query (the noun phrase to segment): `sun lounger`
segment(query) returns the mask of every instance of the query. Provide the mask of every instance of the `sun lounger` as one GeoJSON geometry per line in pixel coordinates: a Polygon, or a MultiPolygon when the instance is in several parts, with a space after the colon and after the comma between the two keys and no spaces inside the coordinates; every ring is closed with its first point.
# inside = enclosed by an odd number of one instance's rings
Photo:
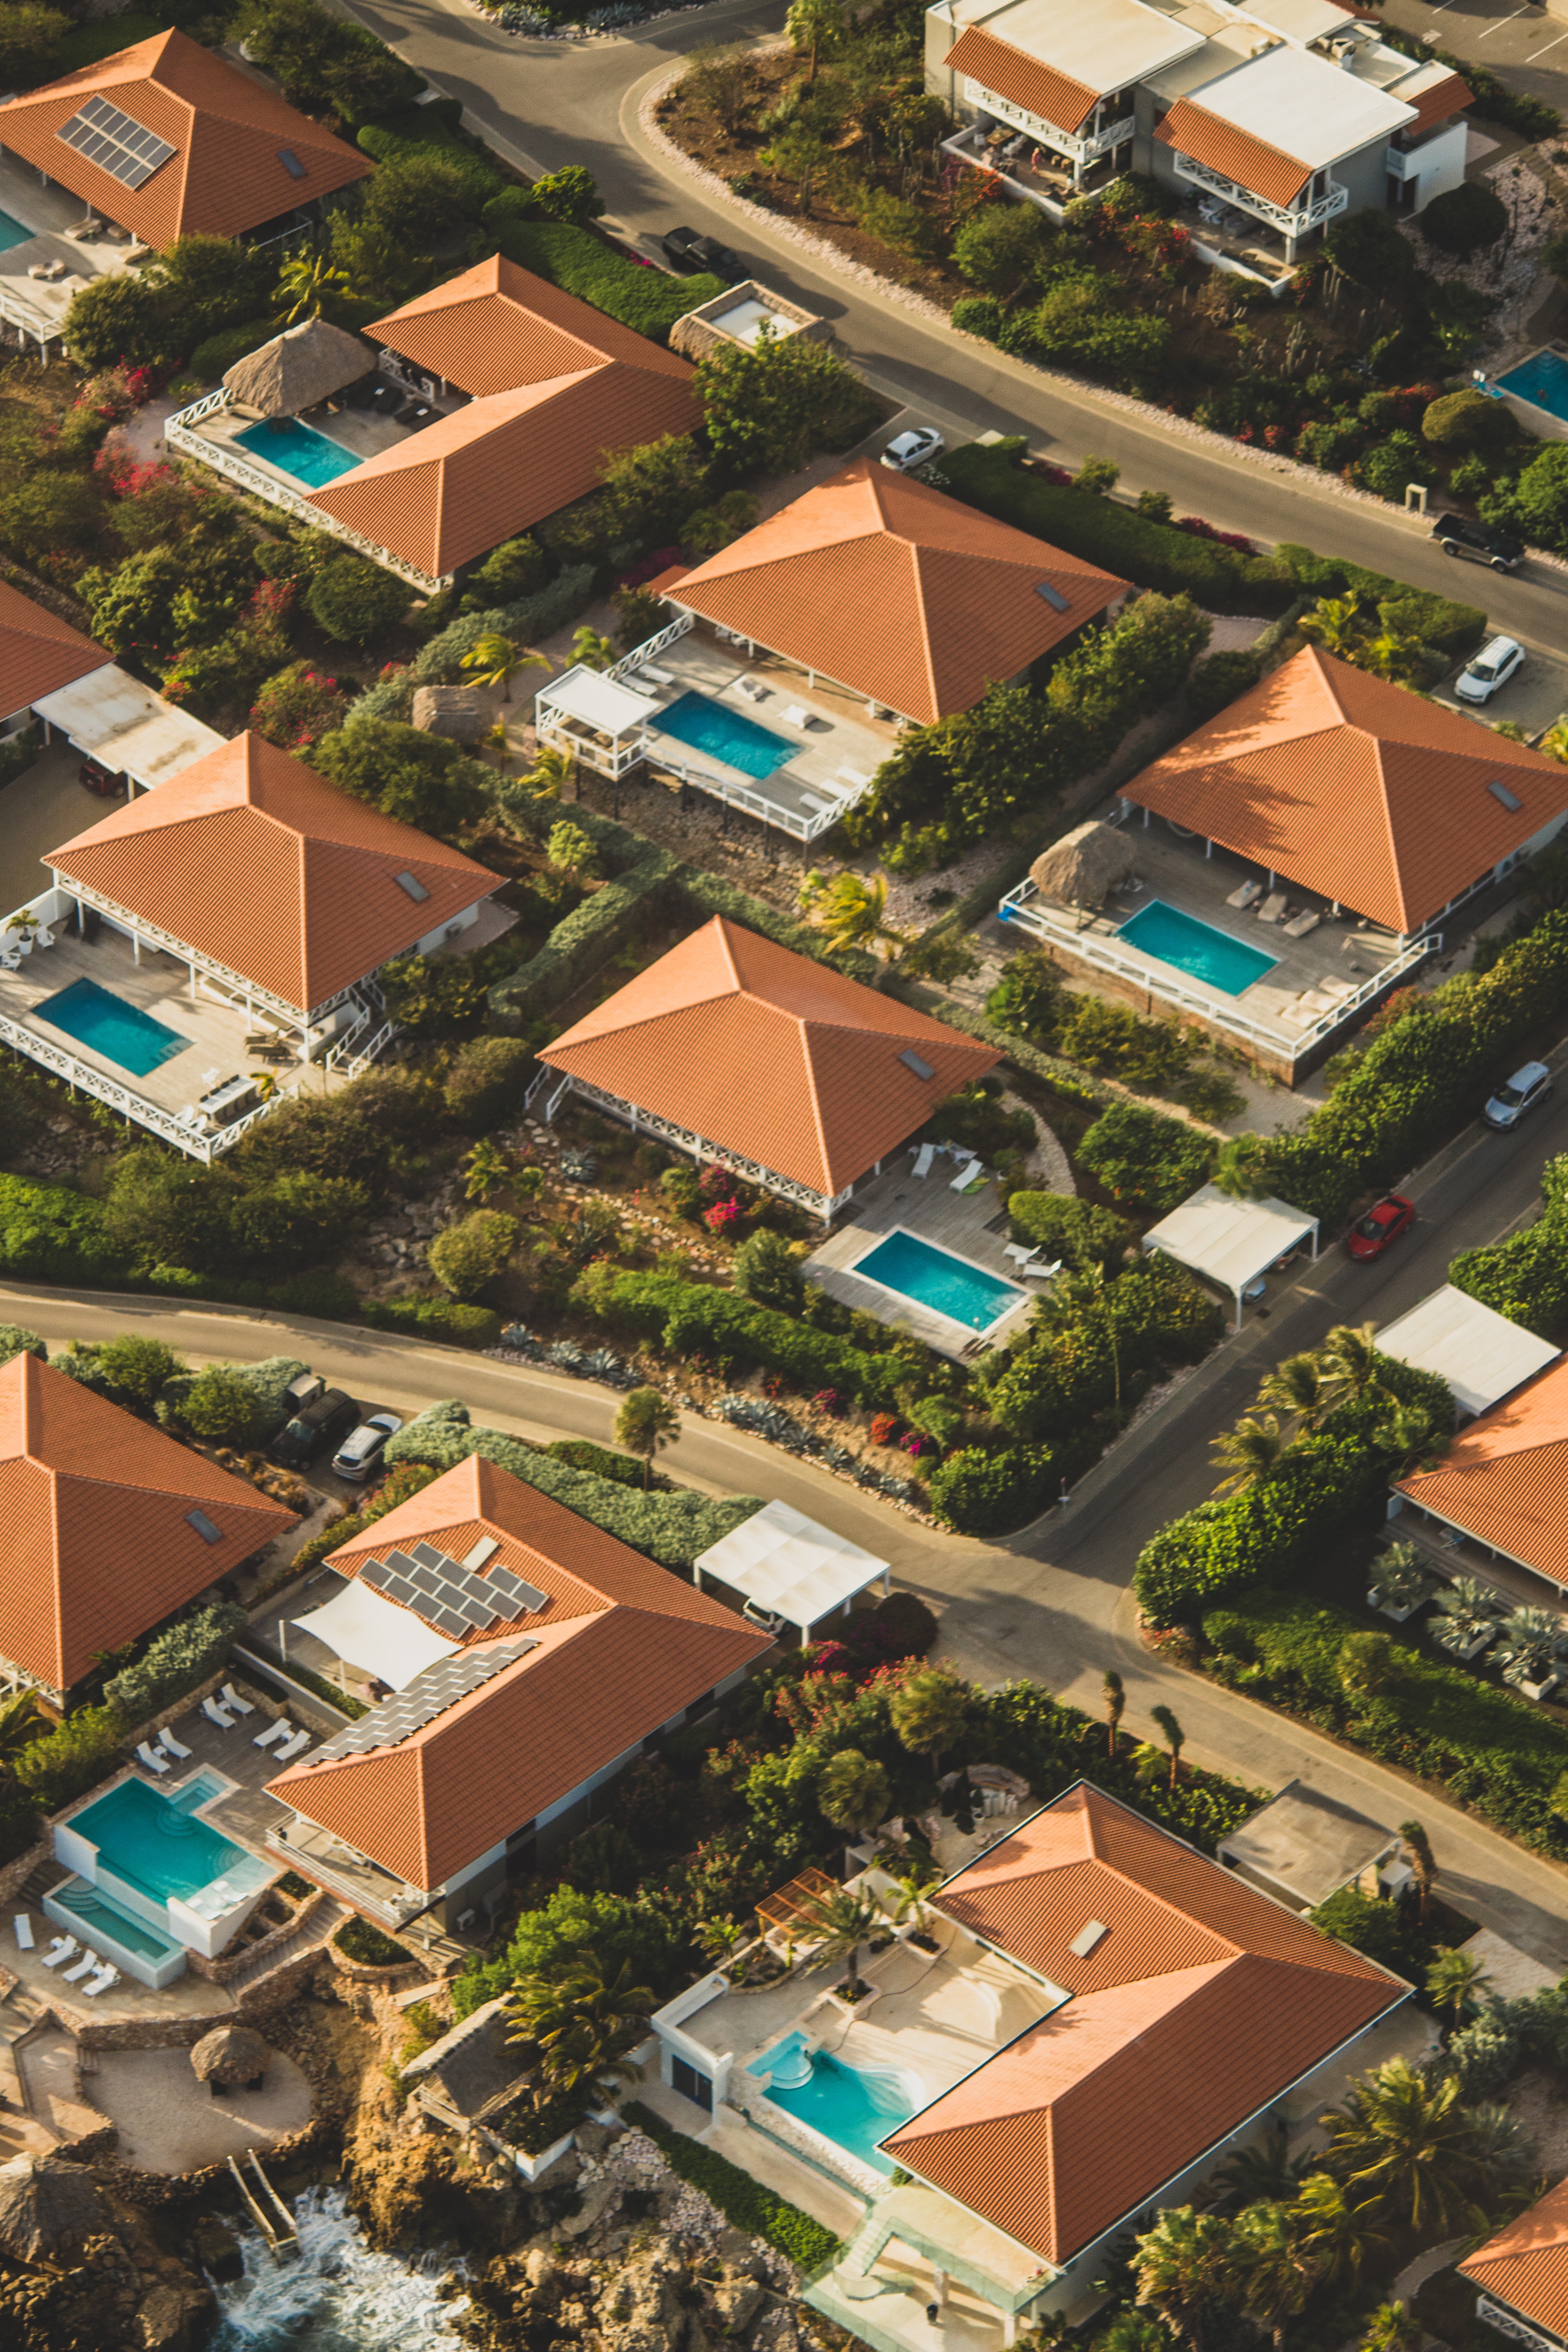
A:
{"type": "Polygon", "coordinates": [[[784,721],[802,731],[807,731],[813,723],[812,715],[803,707],[797,704],[787,706],[783,714],[784,721]]]}
{"type": "Polygon", "coordinates": [[[743,676],[737,683],[737,691],[757,704],[768,698],[770,691],[758,678],[743,676]]]}
{"type": "Polygon", "coordinates": [[[31,1950],[35,1948],[35,1940],[28,1913],[15,1915],[14,1922],[15,1938],[19,1950],[31,1950]]]}
{"type": "Polygon", "coordinates": [[[138,1760],[147,1769],[158,1776],[165,1775],[170,1769],[169,1760],[161,1754],[153,1750],[147,1741],[143,1740],[138,1744],[135,1751],[138,1760]]]}
{"type": "Polygon", "coordinates": [[[1356,993],[1355,985],[1333,974],[1322,977],[1316,985],[1318,990],[1322,993],[1342,1001],[1356,993]]]}
{"type": "Polygon", "coordinates": [[[175,1760],[184,1760],[188,1759],[193,1751],[178,1740],[171,1728],[165,1727],[161,1737],[160,1745],[163,1752],[175,1760]]]}
{"type": "Polygon", "coordinates": [[[99,1956],[89,1949],[84,1949],[82,1958],[66,1971],[62,1980],[70,1983],[77,1983],[102,1965],[99,1956]]]}
{"type": "Polygon", "coordinates": [[[1026,1267],[1030,1262],[1040,1255],[1040,1245],[1016,1244],[1006,1244],[1004,1254],[1017,1264],[1020,1268],[1026,1267]]]}
{"type": "Polygon", "coordinates": [[[637,676],[658,687],[668,687],[675,683],[674,674],[654,663],[646,663],[640,667],[637,676]]]}
{"type": "Polygon", "coordinates": [[[247,1715],[255,1710],[252,1703],[246,1700],[237,1692],[232,1682],[226,1682],[219,1694],[220,1701],[225,1707],[241,1715],[247,1715]]]}
{"type": "Polygon", "coordinates": [[[856,789],[868,785],[873,780],[862,772],[847,765],[840,767],[837,772],[837,779],[856,789]]]}
{"type": "Polygon", "coordinates": [[[202,1702],[202,1711],[206,1717],[219,1727],[226,1729],[233,1727],[234,1717],[210,1696],[202,1702]]]}
{"type": "Polygon", "coordinates": [[[1059,1260],[1044,1264],[1026,1264],[1019,1270],[1026,1279],[1053,1279],[1062,1272],[1063,1261],[1059,1260]]]}
{"type": "Polygon", "coordinates": [[[294,1733],[293,1737],[277,1748],[274,1752],[277,1760],[285,1761],[300,1753],[311,1744],[311,1736],[308,1730],[302,1729],[294,1733]]]}
{"type": "Polygon", "coordinates": [[[921,1145],[915,1152],[911,1173],[917,1178],[923,1179],[928,1176],[935,1155],[936,1147],[930,1142],[921,1145]]]}
{"type": "Polygon", "coordinates": [[[1320,1017],[1325,1013],[1337,1009],[1336,1000],[1313,990],[1302,992],[1298,1001],[1298,1006],[1311,1017],[1320,1017]]]}
{"type": "Polygon", "coordinates": [[[121,1972],[112,1964],[103,1963],[98,1972],[82,1989],[86,1998],[94,1998],[121,1982],[121,1972]]]}
{"type": "Polygon", "coordinates": [[[963,1165],[951,1181],[949,1189],[956,1192],[965,1192],[984,1179],[986,1172],[978,1160],[971,1160],[963,1165]]]}
{"type": "Polygon", "coordinates": [[[42,1957],[42,1963],[46,1968],[54,1969],[59,1966],[80,1948],[74,1936],[65,1935],[56,1937],[47,1951],[42,1957]]]}
{"type": "Polygon", "coordinates": [[[1261,922],[1272,925],[1279,922],[1288,905],[1288,895],[1279,891],[1269,895],[1256,910],[1257,919],[1261,922]]]}
{"type": "Polygon", "coordinates": [[[1247,879],[1226,898],[1226,904],[1235,908],[1245,909],[1252,906],[1262,894],[1263,885],[1256,879],[1247,879]]]}
{"type": "Polygon", "coordinates": [[[253,1745],[259,1748],[268,1748],[279,1740],[289,1738],[292,1734],[293,1727],[286,1717],[275,1719],[266,1730],[253,1738],[253,1745]]]}
{"type": "Polygon", "coordinates": [[[1323,919],[1320,910],[1306,910],[1284,925],[1284,934],[1289,937],[1298,939],[1308,935],[1318,928],[1323,919]]]}

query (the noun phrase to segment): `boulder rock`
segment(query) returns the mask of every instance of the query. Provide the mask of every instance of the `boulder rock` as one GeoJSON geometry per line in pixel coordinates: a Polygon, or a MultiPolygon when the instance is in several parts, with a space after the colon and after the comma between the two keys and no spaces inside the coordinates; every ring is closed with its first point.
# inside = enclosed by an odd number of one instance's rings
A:
{"type": "Polygon", "coordinates": [[[466,744],[477,742],[493,722],[482,690],[473,686],[447,685],[417,688],[413,696],[411,719],[416,729],[466,744]]]}

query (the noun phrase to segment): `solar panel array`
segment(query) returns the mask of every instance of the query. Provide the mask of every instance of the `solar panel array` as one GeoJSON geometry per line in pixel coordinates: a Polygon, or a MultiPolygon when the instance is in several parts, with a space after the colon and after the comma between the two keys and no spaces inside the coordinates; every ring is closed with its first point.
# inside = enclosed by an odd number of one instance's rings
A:
{"type": "Polygon", "coordinates": [[[313,1765],[399,1745],[538,1645],[529,1638],[458,1653],[423,1670],[390,1699],[383,1702],[342,1732],[319,1747],[309,1760],[313,1765]]]}
{"type": "Polygon", "coordinates": [[[482,1578],[428,1542],[420,1542],[410,1554],[394,1549],[384,1561],[374,1558],[361,1570],[361,1580],[389,1599],[415,1611],[453,1642],[545,1606],[547,1596],[504,1569],[495,1569],[482,1578]]]}
{"type": "Polygon", "coordinates": [[[138,189],[176,152],[173,145],[98,96],[89,100],[58,131],[58,137],[132,190],[138,189]]]}

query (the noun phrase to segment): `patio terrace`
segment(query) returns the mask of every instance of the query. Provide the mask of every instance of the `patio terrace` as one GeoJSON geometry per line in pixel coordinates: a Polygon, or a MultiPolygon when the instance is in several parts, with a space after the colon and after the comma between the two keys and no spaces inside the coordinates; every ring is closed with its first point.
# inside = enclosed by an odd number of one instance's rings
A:
{"type": "MultiPolygon", "coordinates": [[[[1407,1499],[1389,1528],[1394,1540],[1412,1540],[1429,1555],[1433,1571],[1446,1584],[1459,1577],[1470,1577],[1493,1588],[1507,1611],[1521,1606],[1548,1610],[1559,1615],[1568,1634],[1568,1592],[1552,1578],[1526,1567],[1442,1521],[1407,1499]]],[[[1420,1631],[1412,1624],[1406,1631],[1420,1631]]]]}
{"type": "Polygon", "coordinates": [[[896,1328],[909,1330],[938,1351],[958,1358],[985,1344],[1003,1344],[1028,1318],[1034,1300],[1047,1286],[1021,1278],[1017,1263],[1005,1255],[1011,1234],[1005,1210],[991,1182],[972,1192],[951,1190],[959,1163],[939,1151],[925,1179],[915,1176],[916,1154],[912,1147],[900,1151],[880,1175],[858,1189],[829,1238],[805,1261],[803,1272],[831,1296],[896,1328]],[[984,1338],[934,1309],[858,1276],[852,1268],[884,1237],[901,1229],[1015,1286],[1023,1294],[984,1338]]]}
{"type": "Polygon", "coordinates": [[[147,257],[146,248],[135,246],[127,233],[100,226],[91,236],[73,236],[68,233],[81,226],[89,212],[82,200],[58,185],[44,184],[36,169],[0,151],[0,211],[34,234],[0,252],[0,316],[24,339],[42,346],[58,336],[73,295],[92,277],[122,269],[147,257]],[[52,282],[30,278],[31,268],[61,266],[63,274],[52,282]]]}

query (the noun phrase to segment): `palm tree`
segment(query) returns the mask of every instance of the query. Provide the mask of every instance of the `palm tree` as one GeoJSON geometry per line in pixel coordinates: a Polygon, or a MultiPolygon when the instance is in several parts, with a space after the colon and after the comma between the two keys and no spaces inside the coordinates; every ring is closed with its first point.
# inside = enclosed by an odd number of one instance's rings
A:
{"type": "Polygon", "coordinates": [[[1321,2265],[1306,2246],[1300,2221],[1291,2207],[1279,2201],[1255,2205],[1241,2213],[1233,2228],[1234,2257],[1241,2274],[1243,2308],[1248,2316],[1268,2330],[1277,2352],[1281,2348],[1288,2321],[1300,2314],[1321,2276],[1321,2265]]]}
{"type": "Polygon", "coordinates": [[[1356,2200],[1348,2197],[1343,2184],[1321,2169],[1308,2173],[1296,2194],[1297,2210],[1302,2222],[1302,2244],[1319,2261],[1326,2279],[1356,2281],[1365,2262],[1387,2252],[1390,2240],[1375,2227],[1373,2200],[1356,2200]]]}
{"type": "Polygon", "coordinates": [[[1384,626],[1377,635],[1363,641],[1351,656],[1356,666],[1386,681],[1401,684],[1421,678],[1426,673],[1426,648],[1421,637],[1384,626]]]}
{"type": "Polygon", "coordinates": [[[1152,2306],[1195,2352],[1204,2352],[1204,2328],[1209,2307],[1230,2293],[1235,2273],[1232,2225],[1219,2216],[1187,2206],[1163,2210],[1152,2228],[1136,2240],[1132,2262],[1137,2303],[1152,2306]]]}
{"type": "Polygon", "coordinates": [[[1170,1785],[1173,1790],[1176,1787],[1180,1759],[1184,1742],[1184,1733],[1172,1709],[1163,1704],[1152,1707],[1151,1711],[1152,1719],[1163,1734],[1170,1752],[1170,1785]]]}
{"type": "Polygon", "coordinates": [[[613,667],[619,656],[611,640],[584,625],[575,632],[570,655],[574,664],[601,672],[613,667]]]}
{"type": "Polygon", "coordinates": [[[616,1442],[645,1460],[645,1492],[650,1485],[653,1456],[680,1433],[679,1411],[659,1390],[645,1386],[629,1391],[616,1415],[614,1431],[616,1442]]]}
{"type": "Polygon", "coordinates": [[[1443,1947],[1439,1948],[1427,1967],[1424,1990],[1436,2012],[1447,2021],[1450,2034],[1479,2012],[1483,1996],[1490,1988],[1482,1962],[1462,1950],[1443,1947]]]}
{"type": "Polygon", "coordinates": [[[482,1201],[511,1174],[514,1164],[511,1155],[491,1138],[483,1138],[468,1151],[463,1162],[467,1199],[482,1201]]]}
{"type": "Polygon", "coordinates": [[[1341,599],[1321,598],[1313,611],[1301,616],[1297,625],[1299,630],[1330,654],[1347,660],[1364,637],[1364,627],[1357,599],[1348,597],[1341,599]]]}
{"type": "Polygon", "coordinates": [[[24,1749],[47,1734],[51,1727],[42,1710],[37,1693],[30,1688],[15,1691],[0,1701],[0,1778],[14,1779],[15,1761],[24,1749]]]}
{"type": "Polygon", "coordinates": [[[1358,2352],[1415,2352],[1426,2338],[1426,2332],[1421,2321],[1400,2301],[1388,2301],[1378,2305],[1368,2316],[1358,2352]]]}
{"type": "Polygon", "coordinates": [[[1238,2147],[1217,2170],[1214,2182],[1217,2202],[1234,2210],[1261,2202],[1286,2201],[1297,2196],[1305,2168],[1313,2160],[1310,2156],[1289,2158],[1288,2131],[1280,2126],[1270,2132],[1266,2141],[1238,2147]]]}
{"type": "Polygon", "coordinates": [[[1127,1705],[1122,1679],[1118,1672],[1107,1669],[1102,1675],[1102,1685],[1109,1732],[1109,1755],[1111,1760],[1115,1759],[1118,1729],[1127,1705]]]}
{"type": "Polygon", "coordinates": [[[632,1981],[629,1963],[623,1959],[613,1979],[606,1979],[601,1958],[584,1953],[559,1975],[523,1978],[504,1998],[511,2042],[537,2045],[541,2058],[532,2093],[537,2108],[544,2108],[552,2095],[582,2090],[593,2097],[607,2096],[616,2086],[637,2079],[639,2070],[626,2063],[626,2053],[645,2037],[657,1998],[650,1989],[632,1981]]]}
{"type": "Polygon", "coordinates": [[[1342,1325],[1331,1329],[1321,1349],[1331,1408],[1363,1397],[1373,1398],[1386,1395],[1381,1378],[1380,1362],[1374,1344],[1375,1325],[1370,1322],[1360,1327],[1342,1325]]]}
{"type": "Polygon", "coordinates": [[[1265,1480],[1278,1465],[1288,1448],[1288,1436],[1276,1415],[1258,1416],[1244,1415],[1232,1429],[1214,1441],[1212,1449],[1229,1473],[1215,1490],[1217,1496],[1244,1491],[1265,1480]]]}
{"type": "Polygon", "coordinates": [[[1398,1832],[1417,1888],[1419,1917],[1426,1920],[1437,1875],[1437,1866],[1429,1838],[1422,1823],[1413,1818],[1399,1825],[1398,1832]]]}
{"type": "Polygon", "coordinates": [[[548,670],[552,667],[549,657],[536,649],[523,646],[500,632],[488,632],[480,636],[468,653],[461,656],[459,667],[479,673],[475,682],[483,687],[501,686],[503,700],[510,701],[510,679],[525,667],[542,667],[548,670]]]}
{"type": "Polygon", "coordinates": [[[924,1877],[918,1869],[911,1869],[896,1879],[900,1892],[894,1906],[893,1916],[896,1925],[902,1926],[907,1920],[912,1922],[913,1932],[918,1935],[928,1935],[931,1914],[926,1894],[927,1886],[934,1882],[924,1877]]]}
{"type": "Polygon", "coordinates": [[[1568,717],[1561,717],[1542,738],[1537,748],[1548,756],[1560,763],[1568,764],[1568,717]]]}
{"type": "Polygon", "coordinates": [[[1397,1404],[1373,1433],[1374,1442],[1394,1458],[1393,1478],[1399,1481],[1416,1471],[1432,1470],[1449,1450],[1454,1438],[1451,1427],[1444,1427],[1425,1404],[1397,1404]]]}
{"type": "Polygon", "coordinates": [[[908,1676],[892,1695],[889,1709],[894,1730],[907,1750],[930,1755],[934,1775],[940,1777],[940,1753],[951,1745],[963,1725],[968,1696],[966,1687],[951,1674],[940,1668],[926,1668],[908,1676]]]}
{"type": "Polygon", "coordinates": [[[1273,1368],[1259,1388],[1257,1401],[1259,1405],[1290,1412],[1303,1427],[1314,1427],[1326,1408],[1323,1366],[1319,1357],[1311,1351],[1303,1351],[1284,1359],[1273,1368]]]}
{"type": "Polygon", "coordinates": [[[808,876],[800,894],[802,905],[812,911],[833,948],[902,944],[905,935],[885,922],[888,881],[879,874],[868,880],[845,868],[832,877],[808,876]]]}
{"type": "Polygon", "coordinates": [[[817,1897],[798,1915],[800,1924],[814,1945],[810,1964],[814,1967],[845,1964],[847,1993],[853,2003],[862,1989],[858,1967],[860,1947],[887,1927],[884,1914],[869,1896],[840,1887],[829,1895],[817,1897]]]}
{"type": "Polygon", "coordinates": [[[747,1930],[728,1915],[699,1920],[694,1930],[696,1941],[706,1956],[721,1966],[728,1962],[747,1937],[747,1930]]]}
{"type": "Polygon", "coordinates": [[[1552,1612],[1529,1605],[1516,1608],[1504,1619],[1500,1630],[1500,1646],[1494,1651],[1491,1663],[1500,1665],[1505,1681],[1512,1685],[1539,1687],[1552,1678],[1567,1639],[1562,1620],[1552,1612]]]}
{"type": "Polygon", "coordinates": [[[1524,2137],[1518,2119],[1505,2105],[1483,2102],[1469,2108],[1475,2161],[1488,2190],[1494,2198],[1500,2190],[1515,2189],[1533,2177],[1534,2143],[1524,2137]]]}
{"type": "Polygon", "coordinates": [[[1500,1626],[1502,1612],[1493,1590],[1473,1577],[1457,1577],[1448,1587],[1438,1592],[1428,1631],[1435,1643],[1460,1655],[1494,1637],[1500,1626]]]}
{"type": "Polygon", "coordinates": [[[560,800],[565,783],[572,776],[575,764],[573,755],[558,748],[542,745],[536,749],[532,764],[520,781],[535,800],[560,800]]]}
{"type": "Polygon", "coordinates": [[[785,32],[797,54],[804,50],[809,55],[805,88],[812,88],[816,78],[820,50],[826,45],[830,50],[845,31],[845,0],[792,0],[785,19],[785,32]]]}
{"type": "Polygon", "coordinates": [[[280,313],[286,327],[321,315],[324,307],[335,297],[349,290],[350,280],[347,272],[331,265],[324,253],[300,251],[284,262],[279,273],[279,292],[286,299],[287,306],[280,313]]]}
{"type": "Polygon", "coordinates": [[[829,1761],[817,1782],[818,1806],[830,1823],[852,1834],[871,1829],[886,1818],[891,1802],[890,1780],[886,1767],[856,1748],[840,1749],[829,1761]]]}
{"type": "Polygon", "coordinates": [[[1323,2119],[1330,2130],[1326,2164],[1349,2187],[1371,2194],[1393,2221],[1429,2238],[1451,2235],[1479,2226],[1482,2220],[1472,2197],[1479,2172],[1474,2126],[1453,2074],[1433,2080],[1399,2056],[1352,2085],[1342,2108],[1329,2110],[1323,2119]]]}
{"type": "Polygon", "coordinates": [[[1424,1603],[1432,1594],[1433,1581],[1426,1556],[1417,1545],[1407,1541],[1389,1546],[1374,1561],[1369,1587],[1375,1606],[1409,1612],[1424,1603]]]}

